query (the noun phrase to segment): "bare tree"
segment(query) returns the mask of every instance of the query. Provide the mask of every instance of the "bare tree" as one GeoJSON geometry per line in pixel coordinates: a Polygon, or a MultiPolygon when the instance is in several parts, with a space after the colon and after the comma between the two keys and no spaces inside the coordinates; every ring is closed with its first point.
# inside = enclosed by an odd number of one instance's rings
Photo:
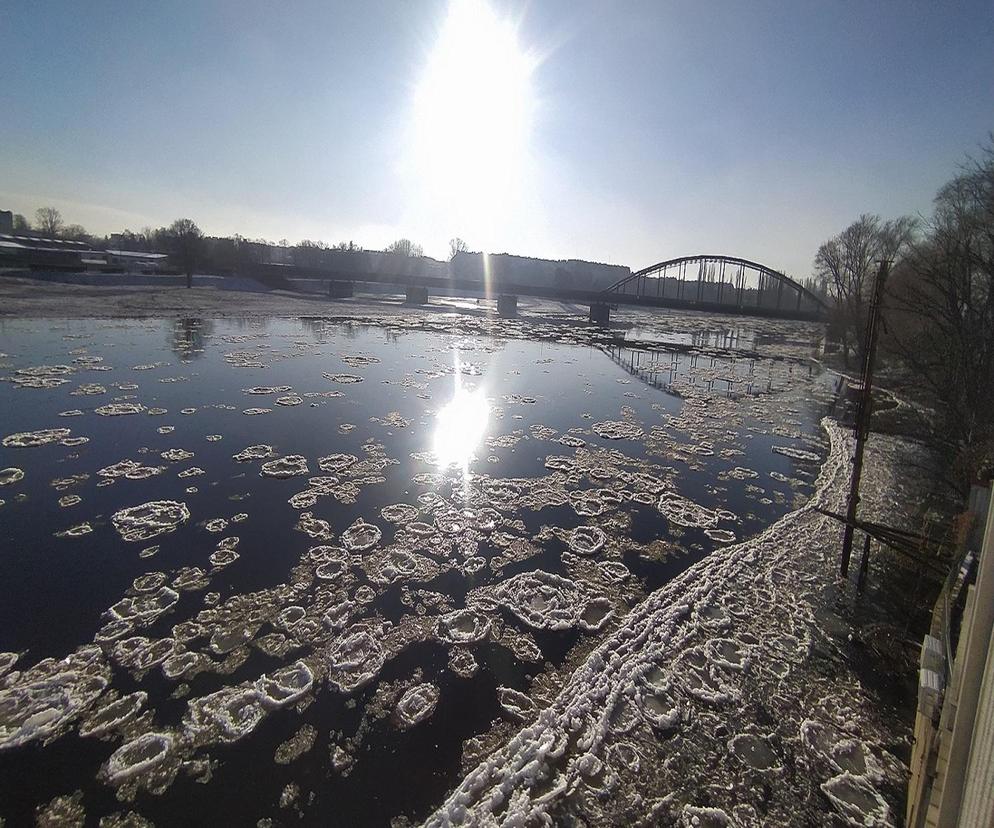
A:
{"type": "Polygon", "coordinates": [[[854,352],[859,360],[862,356],[862,334],[866,323],[867,307],[873,283],[872,276],[876,269],[876,262],[882,259],[894,260],[911,241],[917,223],[912,217],[903,217],[893,221],[882,221],[879,216],[864,214],[839,234],[821,245],[814,260],[815,274],[835,302],[829,326],[840,337],[844,362],[848,366],[850,351],[854,352]]]}
{"type": "Polygon", "coordinates": [[[386,248],[385,252],[410,257],[419,257],[423,256],[423,250],[421,245],[413,243],[410,239],[402,238],[392,243],[386,248]]]}
{"type": "Polygon", "coordinates": [[[958,176],[943,187],[936,196],[933,215],[926,224],[924,238],[912,248],[894,274],[889,301],[893,309],[888,327],[892,347],[909,367],[915,379],[941,408],[944,415],[937,423],[935,441],[946,444],[955,457],[954,469],[962,488],[994,469],[994,136],[979,159],[971,161],[958,176]]]}
{"type": "Polygon", "coordinates": [[[192,220],[185,218],[175,220],[166,231],[166,235],[172,255],[180,268],[187,274],[187,288],[191,288],[193,272],[197,265],[201,254],[203,243],[203,233],[192,220]]]}
{"type": "Polygon", "coordinates": [[[450,260],[455,258],[457,254],[468,252],[468,246],[466,242],[459,237],[455,237],[449,241],[450,255],[450,260]]]}
{"type": "Polygon", "coordinates": [[[50,238],[57,238],[63,225],[63,220],[59,211],[53,207],[41,207],[36,210],[36,228],[41,235],[50,238]]]}

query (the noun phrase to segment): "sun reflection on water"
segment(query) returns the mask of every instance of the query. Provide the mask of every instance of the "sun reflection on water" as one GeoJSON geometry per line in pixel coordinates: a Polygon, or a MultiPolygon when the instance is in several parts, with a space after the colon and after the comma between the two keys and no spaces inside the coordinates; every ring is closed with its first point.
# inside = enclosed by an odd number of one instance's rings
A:
{"type": "Polygon", "coordinates": [[[476,450],[486,434],[489,416],[489,405],[482,387],[471,390],[463,387],[460,363],[457,354],[455,361],[453,397],[437,412],[433,443],[433,452],[436,463],[440,468],[459,467],[466,473],[476,450]]]}

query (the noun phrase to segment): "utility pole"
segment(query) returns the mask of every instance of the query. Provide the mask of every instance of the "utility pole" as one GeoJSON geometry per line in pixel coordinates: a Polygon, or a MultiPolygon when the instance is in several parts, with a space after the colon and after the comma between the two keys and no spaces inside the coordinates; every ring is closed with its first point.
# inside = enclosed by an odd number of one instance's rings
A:
{"type": "Polygon", "coordinates": [[[852,549],[859,497],[859,492],[865,444],[868,434],[872,403],[871,397],[873,372],[883,299],[883,292],[890,265],[889,260],[881,260],[879,265],[870,307],[864,341],[864,359],[862,369],[862,387],[858,401],[855,422],[855,449],[850,489],[847,508],[842,554],[840,565],[840,576],[847,578],[852,549]]]}

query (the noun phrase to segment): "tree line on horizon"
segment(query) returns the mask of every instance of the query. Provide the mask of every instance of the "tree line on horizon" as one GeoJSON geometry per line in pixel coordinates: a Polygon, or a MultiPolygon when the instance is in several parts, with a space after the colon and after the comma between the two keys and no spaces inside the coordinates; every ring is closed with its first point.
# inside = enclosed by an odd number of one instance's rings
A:
{"type": "MultiPolygon", "coordinates": [[[[177,264],[184,266],[192,255],[195,267],[212,267],[221,272],[233,270],[240,264],[258,263],[260,249],[276,247],[289,249],[295,265],[318,266],[328,252],[364,252],[364,248],[352,240],[329,244],[321,240],[304,239],[293,245],[285,238],[278,241],[248,238],[237,234],[227,237],[205,235],[191,218],[178,219],[168,226],[157,228],[147,226],[137,231],[126,229],[119,233],[103,236],[91,235],[81,224],[66,224],[58,208],[41,207],[36,210],[34,224],[30,223],[23,214],[13,214],[13,230],[15,234],[34,233],[43,238],[85,242],[92,245],[135,252],[165,252],[177,259],[177,264]]],[[[382,252],[408,257],[424,257],[423,246],[406,238],[400,238],[385,247],[382,252]]],[[[469,249],[465,241],[457,237],[449,241],[450,259],[469,249]]]]}

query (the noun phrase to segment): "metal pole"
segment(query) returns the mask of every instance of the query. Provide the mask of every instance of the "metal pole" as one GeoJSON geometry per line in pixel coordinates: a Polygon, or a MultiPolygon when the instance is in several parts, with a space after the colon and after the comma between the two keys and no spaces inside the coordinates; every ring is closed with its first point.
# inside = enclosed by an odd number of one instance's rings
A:
{"type": "Polygon", "coordinates": [[[872,404],[871,397],[873,373],[880,313],[882,308],[883,291],[890,265],[889,261],[880,261],[869,312],[864,343],[864,359],[862,373],[862,386],[856,412],[855,431],[856,441],[850,489],[848,501],[840,571],[842,577],[846,579],[852,551],[854,530],[859,500],[859,491],[865,444],[867,437],[872,404]]]}

